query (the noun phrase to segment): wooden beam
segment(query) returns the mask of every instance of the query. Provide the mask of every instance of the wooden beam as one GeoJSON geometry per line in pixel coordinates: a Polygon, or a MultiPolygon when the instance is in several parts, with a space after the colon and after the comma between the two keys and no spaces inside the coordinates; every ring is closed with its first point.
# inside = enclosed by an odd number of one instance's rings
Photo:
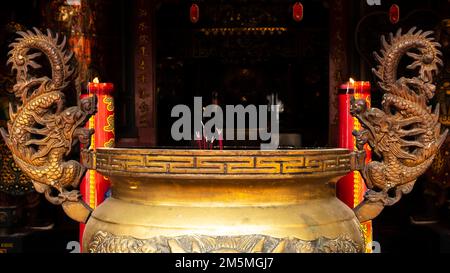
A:
{"type": "Polygon", "coordinates": [[[340,84],[347,81],[349,77],[348,70],[348,39],[349,35],[348,30],[350,3],[348,0],[335,0],[333,1],[329,1],[330,7],[330,12],[329,16],[330,26],[329,43],[330,43],[329,66],[329,145],[333,147],[337,147],[338,133],[338,91],[340,84]]]}

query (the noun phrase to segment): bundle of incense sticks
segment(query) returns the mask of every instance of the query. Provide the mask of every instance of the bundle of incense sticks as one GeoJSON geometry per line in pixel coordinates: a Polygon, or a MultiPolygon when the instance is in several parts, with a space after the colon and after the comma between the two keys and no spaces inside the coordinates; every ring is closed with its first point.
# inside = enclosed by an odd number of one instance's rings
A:
{"type": "MultiPolygon", "coordinates": [[[[202,126],[203,128],[202,133],[198,132],[199,131],[195,132],[195,138],[197,143],[198,149],[203,150],[208,150],[206,149],[213,150],[214,148],[214,143],[216,139],[213,135],[210,140],[209,138],[208,140],[208,136],[206,133],[205,127],[203,123],[202,122],[202,126]]],[[[218,139],[219,145],[220,150],[223,150],[223,138],[222,134],[223,130],[221,129],[216,129],[218,135],[218,139]]]]}

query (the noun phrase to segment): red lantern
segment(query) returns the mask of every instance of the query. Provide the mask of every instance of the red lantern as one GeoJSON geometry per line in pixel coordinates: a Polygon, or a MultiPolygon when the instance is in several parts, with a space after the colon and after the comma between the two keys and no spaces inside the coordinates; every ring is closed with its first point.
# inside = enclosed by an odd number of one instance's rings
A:
{"type": "Polygon", "coordinates": [[[293,18],[294,21],[299,22],[303,19],[303,6],[300,2],[296,2],[293,6],[292,14],[293,18]]]}
{"type": "Polygon", "coordinates": [[[400,18],[400,7],[398,5],[394,4],[390,7],[389,14],[389,18],[392,24],[397,24],[399,22],[400,18]]]}
{"type": "Polygon", "coordinates": [[[190,21],[195,24],[196,23],[198,22],[199,18],[199,6],[196,4],[192,4],[190,8],[190,21]]]}

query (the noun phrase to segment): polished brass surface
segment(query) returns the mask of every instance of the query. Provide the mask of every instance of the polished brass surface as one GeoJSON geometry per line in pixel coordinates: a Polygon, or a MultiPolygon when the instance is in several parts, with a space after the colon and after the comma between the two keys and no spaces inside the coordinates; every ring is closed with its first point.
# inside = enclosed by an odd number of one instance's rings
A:
{"type": "Polygon", "coordinates": [[[72,148],[78,141],[88,145],[92,132],[83,127],[89,117],[95,113],[96,105],[95,97],[82,100],[79,106],[66,107],[64,91],[76,76],[76,69],[70,64],[73,54],[65,49],[66,39],[59,41],[58,35],[54,36],[49,30],[46,36],[36,28],[34,32],[17,32],[21,37],[11,44],[12,49],[9,53],[8,64],[12,65],[12,71],[16,73],[16,83],[12,89],[18,100],[17,104],[10,107],[10,120],[7,125],[8,130],[0,129],[6,144],[11,151],[15,162],[32,181],[36,190],[46,196],[49,201],[55,204],[62,204],[66,213],[77,221],[86,221],[90,214],[91,210],[82,200],[78,191],[68,191],[67,187],[77,187],[80,180],[86,169],[75,160],[65,160],[72,148]],[[46,56],[51,66],[51,78],[32,75],[30,72],[41,67],[36,61],[42,54],[46,56]],[[52,189],[58,190],[58,196],[52,196],[52,189]]]}
{"type": "Polygon", "coordinates": [[[354,213],[344,204],[335,197],[335,182],[351,170],[354,154],[344,149],[253,151],[238,150],[226,151],[134,149],[98,149],[96,153],[97,171],[110,178],[112,185],[112,196],[96,209],[87,225],[84,237],[84,250],[94,252],[141,252],[209,252],[220,251],[255,252],[361,252],[364,248],[364,240],[354,213]]]}
{"type": "Polygon", "coordinates": [[[363,129],[359,131],[354,132],[359,150],[363,150],[364,144],[369,143],[375,153],[381,157],[382,161],[372,161],[361,169],[361,173],[369,189],[362,204],[357,207],[355,211],[360,221],[364,222],[375,218],[385,206],[389,206],[398,202],[404,194],[411,192],[418,177],[425,173],[433,161],[437,153],[447,136],[448,129],[442,135],[439,120],[439,105],[434,112],[428,102],[434,97],[436,87],[433,83],[433,78],[438,70],[438,65],[442,65],[441,52],[436,48],[441,46],[430,37],[433,32],[422,32],[413,28],[403,35],[401,29],[395,35],[391,34],[388,41],[382,36],[383,51],[381,56],[375,52],[375,56],[379,63],[378,68],[373,70],[374,74],[380,79],[379,85],[385,92],[382,103],[382,110],[375,108],[368,109],[364,100],[354,100],[351,107],[352,114],[361,122],[363,129]],[[400,59],[406,55],[414,60],[407,68],[412,70],[417,69],[418,75],[412,78],[398,77],[397,72],[400,59]]]}

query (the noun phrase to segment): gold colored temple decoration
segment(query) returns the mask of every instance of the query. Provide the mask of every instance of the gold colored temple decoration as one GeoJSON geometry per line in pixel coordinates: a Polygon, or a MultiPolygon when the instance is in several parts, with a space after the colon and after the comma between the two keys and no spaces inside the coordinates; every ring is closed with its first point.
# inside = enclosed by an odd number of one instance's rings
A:
{"type": "Polygon", "coordinates": [[[336,198],[334,186],[338,179],[362,164],[356,154],[346,149],[279,150],[273,151],[249,150],[198,150],[98,148],[95,155],[97,172],[111,179],[112,196],[94,211],[86,227],[83,250],[87,252],[300,252],[364,252],[364,239],[353,211],[336,198]]]}
{"type": "Polygon", "coordinates": [[[65,161],[72,149],[72,146],[79,142],[88,145],[90,137],[93,132],[83,127],[86,122],[96,111],[96,97],[81,100],[80,106],[66,107],[64,91],[76,76],[76,69],[70,63],[72,59],[73,53],[65,51],[66,39],[59,41],[59,35],[53,36],[49,29],[46,36],[37,29],[33,29],[36,31],[18,32],[21,37],[11,44],[12,49],[9,53],[8,64],[12,65],[12,71],[16,73],[16,83],[13,90],[18,100],[16,105],[10,107],[10,120],[7,125],[8,132],[1,128],[1,133],[8,147],[12,151],[15,162],[32,181],[36,190],[41,193],[45,193],[46,198],[54,204],[62,205],[64,209],[70,216],[79,221],[86,221],[91,212],[89,207],[82,201],[78,191],[68,191],[67,188],[78,187],[79,181],[87,169],[75,160],[65,161]],[[46,76],[38,77],[30,74],[30,68],[37,69],[41,67],[35,60],[43,54],[47,57],[51,65],[51,78],[46,76]],[[56,189],[60,193],[56,196],[52,195],[52,189],[56,189]]]}
{"type": "Polygon", "coordinates": [[[166,178],[181,174],[186,175],[211,175],[211,177],[237,175],[241,176],[258,177],[262,175],[287,176],[301,175],[306,176],[314,176],[318,174],[329,175],[344,174],[350,170],[355,161],[353,154],[337,149],[326,152],[304,151],[284,151],[283,156],[277,151],[267,151],[263,153],[259,151],[208,151],[186,150],[174,150],[154,149],[150,150],[140,149],[99,149],[96,155],[96,170],[107,175],[124,175],[130,172],[134,174],[157,175],[164,174],[166,178]]]}
{"type": "Polygon", "coordinates": [[[353,100],[351,108],[352,114],[357,117],[364,129],[354,132],[357,140],[359,150],[363,149],[364,144],[369,143],[375,153],[383,159],[379,161],[372,161],[365,166],[360,171],[369,189],[364,201],[355,209],[358,219],[363,222],[373,219],[380,213],[385,206],[389,206],[398,202],[404,194],[410,193],[418,177],[425,173],[433,161],[436,154],[446,138],[448,131],[442,134],[439,122],[439,107],[433,112],[432,107],[428,105],[429,101],[434,96],[436,87],[433,83],[433,78],[438,70],[438,65],[443,65],[441,58],[441,53],[437,48],[439,44],[429,37],[433,32],[416,31],[416,27],[412,29],[403,35],[401,29],[395,34],[390,35],[389,41],[383,36],[381,40],[383,48],[381,56],[375,53],[379,66],[372,71],[380,79],[379,86],[385,92],[382,103],[382,110],[375,108],[368,108],[364,100],[353,100]],[[414,60],[407,69],[418,69],[418,76],[412,78],[398,77],[397,71],[400,60],[405,54],[414,60]]]}
{"type": "Polygon", "coordinates": [[[280,239],[262,235],[230,236],[213,236],[191,235],[172,237],[158,237],[142,240],[127,236],[116,236],[108,232],[98,231],[89,245],[89,252],[94,253],[358,253],[362,251],[359,245],[348,236],[341,236],[335,239],[319,238],[313,241],[306,241],[293,238],[286,238],[280,239]]]}
{"type": "Polygon", "coordinates": [[[104,102],[107,106],[107,110],[111,112],[115,111],[114,110],[114,102],[112,97],[110,96],[105,96],[103,100],[103,104],[104,102]]]}

